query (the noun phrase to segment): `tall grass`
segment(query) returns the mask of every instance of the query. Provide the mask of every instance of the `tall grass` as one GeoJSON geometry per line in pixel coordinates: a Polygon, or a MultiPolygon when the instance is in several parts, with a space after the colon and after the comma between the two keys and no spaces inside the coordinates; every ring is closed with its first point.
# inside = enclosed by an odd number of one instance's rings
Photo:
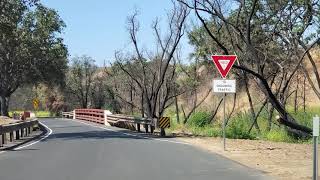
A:
{"type": "MultiPolygon", "coordinates": [[[[272,120],[271,129],[272,130],[268,131],[268,112],[265,108],[261,113],[257,120],[260,130],[260,134],[254,126],[249,134],[249,129],[252,123],[251,117],[250,113],[244,111],[236,114],[231,118],[228,121],[226,128],[226,137],[236,139],[259,139],[279,142],[302,143],[306,142],[310,142],[310,140],[300,140],[288,135],[286,131],[283,126],[279,126],[275,119],[276,114],[278,113],[274,112],[272,120]]],[[[209,112],[201,111],[195,112],[190,118],[187,124],[183,125],[182,123],[178,124],[176,120],[176,113],[172,110],[166,111],[166,116],[171,116],[171,127],[169,130],[170,132],[177,131],[183,131],[192,133],[193,135],[213,137],[222,137],[222,119],[214,119],[211,124],[208,120],[208,116],[210,116],[209,112]]],[[[308,108],[306,112],[303,112],[303,110],[299,110],[295,113],[289,106],[288,110],[291,115],[301,124],[312,128],[312,119],[316,114],[320,116],[320,107],[314,107],[308,108]]]]}

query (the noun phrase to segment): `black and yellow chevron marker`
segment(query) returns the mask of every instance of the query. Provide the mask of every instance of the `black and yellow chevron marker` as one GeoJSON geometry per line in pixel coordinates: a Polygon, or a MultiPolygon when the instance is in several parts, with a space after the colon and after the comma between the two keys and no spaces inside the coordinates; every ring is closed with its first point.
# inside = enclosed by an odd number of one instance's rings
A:
{"type": "Polygon", "coordinates": [[[157,124],[159,124],[159,128],[169,128],[170,126],[170,118],[168,117],[162,117],[159,119],[159,123],[157,124]]]}

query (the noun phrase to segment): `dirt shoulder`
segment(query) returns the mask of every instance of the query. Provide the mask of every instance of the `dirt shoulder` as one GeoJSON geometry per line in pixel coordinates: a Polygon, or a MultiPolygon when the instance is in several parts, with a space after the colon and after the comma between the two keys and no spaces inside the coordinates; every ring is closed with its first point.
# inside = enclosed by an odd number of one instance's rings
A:
{"type": "Polygon", "coordinates": [[[14,123],[21,121],[19,120],[15,120],[5,116],[0,116],[0,125],[2,125],[14,123]]]}
{"type": "Polygon", "coordinates": [[[227,151],[223,151],[222,142],[222,138],[200,138],[178,137],[181,141],[187,142],[193,145],[201,148],[221,155],[245,165],[265,172],[276,179],[287,180],[291,180],[312,179],[312,144],[300,144],[282,143],[265,141],[255,140],[245,140],[227,139],[227,151]]]}

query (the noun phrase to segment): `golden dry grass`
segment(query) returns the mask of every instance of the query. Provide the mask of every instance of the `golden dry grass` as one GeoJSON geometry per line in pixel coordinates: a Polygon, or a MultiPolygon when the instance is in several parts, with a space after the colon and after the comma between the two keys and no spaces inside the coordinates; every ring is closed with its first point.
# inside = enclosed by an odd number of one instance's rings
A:
{"type": "Polygon", "coordinates": [[[3,125],[17,122],[18,121],[5,116],[0,116],[0,125],[3,125]]]}

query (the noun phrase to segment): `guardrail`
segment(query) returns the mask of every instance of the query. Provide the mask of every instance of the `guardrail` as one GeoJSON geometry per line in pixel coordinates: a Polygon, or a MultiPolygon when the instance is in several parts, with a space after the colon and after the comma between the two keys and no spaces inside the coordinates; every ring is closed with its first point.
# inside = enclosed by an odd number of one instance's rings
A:
{"type": "Polygon", "coordinates": [[[141,130],[141,125],[143,125],[146,132],[147,134],[149,131],[149,127],[152,134],[155,128],[155,120],[148,118],[136,118],[136,117],[119,114],[111,114],[111,112],[106,110],[96,109],[75,109],[74,111],[68,112],[62,112],[63,117],[70,118],[92,122],[102,124],[116,126],[122,128],[126,128],[132,130],[137,130],[139,133],[141,130]],[[71,115],[72,112],[72,117],[71,115]]]}
{"type": "Polygon", "coordinates": [[[104,110],[98,109],[75,109],[75,119],[88,121],[97,123],[101,124],[105,124],[104,110]]]}
{"type": "Polygon", "coordinates": [[[74,114],[74,111],[69,111],[71,112],[62,112],[62,116],[66,118],[73,118],[74,114]]]}
{"type": "Polygon", "coordinates": [[[7,139],[7,134],[9,134],[9,141],[12,142],[15,140],[19,140],[21,137],[28,136],[35,130],[35,127],[38,127],[38,121],[36,120],[33,120],[29,121],[25,121],[12,124],[2,125],[0,127],[0,134],[1,136],[0,147],[7,143],[8,137],[7,139]]]}
{"type": "Polygon", "coordinates": [[[136,117],[119,114],[110,114],[112,115],[107,115],[106,121],[107,120],[109,124],[117,126],[124,128],[127,128],[133,130],[137,130],[139,133],[141,130],[140,125],[144,125],[144,127],[147,134],[150,126],[150,130],[152,134],[155,128],[155,120],[148,118],[136,118],[136,117]]]}

